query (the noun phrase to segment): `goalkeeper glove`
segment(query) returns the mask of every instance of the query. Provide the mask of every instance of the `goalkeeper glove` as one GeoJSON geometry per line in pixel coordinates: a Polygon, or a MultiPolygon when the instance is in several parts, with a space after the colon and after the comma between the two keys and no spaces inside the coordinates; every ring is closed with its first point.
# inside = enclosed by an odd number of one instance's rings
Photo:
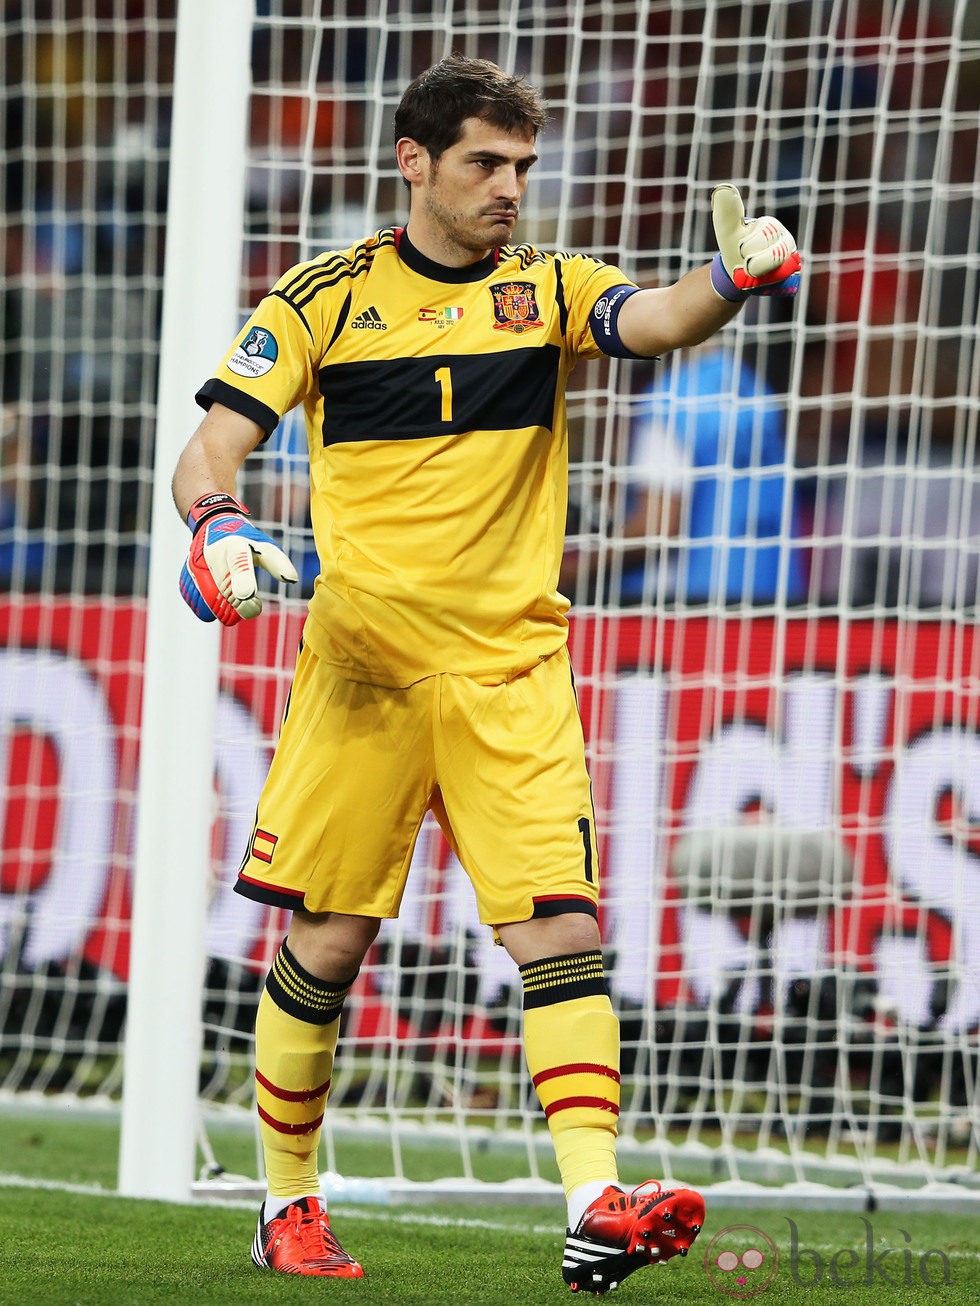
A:
{"type": "Polygon", "coordinates": [[[233,626],[242,619],[256,617],[263,608],[258,595],[255,568],[256,561],[281,582],[296,582],[299,576],[287,555],[267,536],[246,520],[249,511],[231,495],[211,492],[196,500],[187,516],[187,523],[193,534],[188,557],[182,568],[179,584],[182,597],[201,620],[208,622],[218,619],[226,626],[233,626]]]}
{"type": "Polygon", "coordinates": [[[800,280],[801,260],[794,237],[778,219],[768,216],[746,220],[742,198],[737,188],[729,184],[716,186],[712,193],[712,218],[719,251],[712,262],[710,272],[712,286],[722,298],[736,303],[751,295],[796,295],[800,280]]]}

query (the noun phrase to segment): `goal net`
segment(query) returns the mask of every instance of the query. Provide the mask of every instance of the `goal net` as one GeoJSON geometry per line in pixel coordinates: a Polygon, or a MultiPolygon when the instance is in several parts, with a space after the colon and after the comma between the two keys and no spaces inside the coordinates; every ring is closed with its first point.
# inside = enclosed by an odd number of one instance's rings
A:
{"type": "MultiPolygon", "coordinates": [[[[390,140],[394,107],[411,77],[450,50],[491,59],[539,84],[551,110],[521,221],[521,239],[611,260],[642,285],[666,284],[712,256],[711,185],[735,181],[753,214],[776,212],[797,235],[806,268],[796,300],[760,299],[703,349],[650,363],[583,363],[569,397],[572,472],[564,590],[573,601],[571,645],[596,797],[607,971],[623,1029],[623,1168],[718,1183],[819,1183],[853,1189],[975,1192],[980,958],[980,719],[978,411],[980,21],[966,0],[506,3],[261,0],[253,14],[240,319],[289,265],[407,216],[390,140]]],[[[0,677],[3,856],[0,885],[0,1087],[5,1093],[113,1097],[120,1091],[146,611],[145,592],[177,3],[25,2],[3,21],[3,434],[0,493],[0,677]]],[[[348,1001],[324,1142],[324,1171],[385,1180],[387,1194],[436,1178],[476,1192],[491,1181],[554,1194],[550,1143],[522,1062],[517,972],[478,922],[471,887],[434,825],[423,825],[400,920],[386,924],[348,1001]]],[[[288,921],[231,891],[269,758],[315,571],[302,428],[291,415],[249,461],[240,488],[254,515],[298,563],[302,596],[270,596],[261,618],[222,634],[200,1099],[244,1118],[252,1104],[251,1033],[259,989],[288,921]]],[[[200,358],[190,395],[218,357],[200,358]]]]}

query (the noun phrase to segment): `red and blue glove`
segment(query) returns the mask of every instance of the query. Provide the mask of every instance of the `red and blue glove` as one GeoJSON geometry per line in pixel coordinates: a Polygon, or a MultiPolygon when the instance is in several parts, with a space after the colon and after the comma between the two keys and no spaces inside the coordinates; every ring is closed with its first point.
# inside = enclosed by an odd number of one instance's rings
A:
{"type": "Polygon", "coordinates": [[[721,298],[738,303],[752,295],[794,296],[798,291],[802,263],[795,239],[782,222],[770,215],[746,221],[742,197],[734,185],[724,183],[712,191],[712,218],[719,251],[712,262],[710,272],[712,286],[721,298]]]}
{"type": "Polygon", "coordinates": [[[205,623],[219,619],[225,626],[233,626],[241,620],[256,617],[263,608],[258,594],[255,567],[256,561],[275,578],[288,583],[297,581],[298,575],[288,556],[267,536],[248,521],[248,511],[233,495],[213,493],[200,497],[190,509],[186,522],[193,533],[188,557],[182,569],[179,583],[181,595],[196,615],[205,623]]]}

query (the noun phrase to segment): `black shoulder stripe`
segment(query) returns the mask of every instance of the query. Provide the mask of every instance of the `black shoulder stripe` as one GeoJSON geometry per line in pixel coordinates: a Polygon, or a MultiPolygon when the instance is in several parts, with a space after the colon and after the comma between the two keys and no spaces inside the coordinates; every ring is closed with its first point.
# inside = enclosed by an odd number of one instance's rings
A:
{"type": "Polygon", "coordinates": [[[516,258],[521,269],[525,270],[533,264],[547,262],[547,256],[535,247],[527,243],[523,243],[518,245],[501,247],[497,252],[499,256],[498,262],[504,261],[511,258],[516,258]]]}
{"type": "Polygon", "coordinates": [[[312,331],[303,313],[294,301],[290,299],[280,290],[274,290],[270,292],[270,297],[274,297],[281,298],[299,317],[311,339],[315,339],[312,331]]]}
{"type": "Polygon", "coordinates": [[[302,292],[295,295],[294,302],[301,309],[305,307],[320,293],[346,280],[351,280],[367,271],[373,261],[373,253],[344,264],[341,268],[310,279],[302,289],[302,292]]]}
{"type": "Polygon", "coordinates": [[[327,280],[332,284],[352,272],[353,264],[349,259],[337,257],[307,269],[305,273],[284,288],[284,293],[293,301],[299,303],[306,302],[311,287],[316,286],[327,280]]]}
{"type": "Polygon", "coordinates": [[[301,273],[292,281],[282,288],[284,294],[302,308],[321,290],[337,284],[341,280],[359,275],[369,269],[379,249],[395,246],[395,234],[393,229],[386,229],[370,244],[366,241],[356,246],[349,257],[342,254],[334,254],[320,262],[306,265],[301,273]]]}
{"type": "Polygon", "coordinates": [[[533,246],[527,243],[524,243],[515,247],[512,251],[519,259],[522,270],[524,270],[536,263],[541,263],[545,261],[545,255],[533,246]]]}
{"type": "Polygon", "coordinates": [[[290,288],[290,292],[303,302],[307,300],[313,287],[324,278],[333,278],[331,284],[335,284],[337,279],[347,276],[353,276],[368,267],[373,260],[375,250],[361,245],[356,248],[350,258],[344,257],[333,258],[321,264],[317,264],[310,268],[306,276],[290,288]]]}
{"type": "Polygon", "coordinates": [[[555,260],[569,261],[574,258],[591,263],[598,267],[607,266],[602,260],[593,255],[580,252],[574,252],[566,250],[555,251],[555,260]]]}
{"type": "Polygon", "coordinates": [[[347,265],[347,261],[341,254],[333,254],[320,261],[303,265],[302,270],[280,290],[284,297],[299,293],[311,277],[315,277],[327,271],[339,270],[347,265]]]}

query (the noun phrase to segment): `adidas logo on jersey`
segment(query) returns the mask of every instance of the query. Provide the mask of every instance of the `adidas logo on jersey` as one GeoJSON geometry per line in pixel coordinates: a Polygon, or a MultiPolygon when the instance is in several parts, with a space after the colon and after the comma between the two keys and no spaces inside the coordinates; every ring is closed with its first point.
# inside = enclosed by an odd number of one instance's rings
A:
{"type": "Polygon", "coordinates": [[[376,307],[372,306],[355,317],[350,324],[353,329],[387,330],[388,326],[381,318],[376,307]]]}

